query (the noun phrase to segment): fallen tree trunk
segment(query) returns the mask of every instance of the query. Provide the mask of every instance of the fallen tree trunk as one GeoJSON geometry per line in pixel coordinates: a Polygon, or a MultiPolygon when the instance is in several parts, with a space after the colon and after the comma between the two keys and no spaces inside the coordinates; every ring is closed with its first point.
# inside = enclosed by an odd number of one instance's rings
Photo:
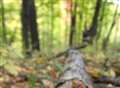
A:
{"type": "Polygon", "coordinates": [[[93,88],[93,86],[92,81],[85,68],[85,66],[81,53],[75,49],[71,49],[69,50],[68,51],[68,56],[65,62],[65,65],[63,73],[60,78],[55,88],[93,88]]]}

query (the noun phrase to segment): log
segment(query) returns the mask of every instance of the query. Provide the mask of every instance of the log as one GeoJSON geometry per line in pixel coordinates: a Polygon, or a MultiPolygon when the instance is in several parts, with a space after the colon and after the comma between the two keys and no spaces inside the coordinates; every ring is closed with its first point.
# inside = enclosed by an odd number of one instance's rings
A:
{"type": "Polygon", "coordinates": [[[68,54],[68,56],[65,62],[64,70],[60,77],[60,78],[55,88],[75,88],[73,87],[75,83],[78,87],[76,88],[93,88],[93,84],[91,78],[88,74],[85,68],[85,64],[83,58],[82,59],[82,54],[78,51],[75,49],[69,49],[68,54]]]}

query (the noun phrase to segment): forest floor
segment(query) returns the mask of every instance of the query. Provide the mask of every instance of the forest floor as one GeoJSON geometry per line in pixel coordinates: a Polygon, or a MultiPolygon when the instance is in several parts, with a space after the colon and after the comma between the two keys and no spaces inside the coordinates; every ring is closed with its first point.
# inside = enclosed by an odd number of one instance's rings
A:
{"type": "MultiPolygon", "coordinates": [[[[39,56],[35,56],[34,59],[21,59],[21,61],[17,59],[16,61],[14,60],[15,61],[15,65],[11,66],[8,65],[8,69],[7,70],[3,67],[0,67],[0,88],[54,88],[54,84],[55,85],[57,80],[58,80],[63,68],[64,64],[64,57],[62,57],[58,59],[48,60],[44,58],[46,57],[42,57],[38,55],[39,56]],[[13,69],[15,68],[16,72],[13,69]],[[13,66],[14,68],[12,68],[13,66]],[[16,74],[17,72],[17,76],[16,74]]],[[[94,54],[90,53],[92,54],[86,54],[85,57],[86,59],[85,60],[88,71],[88,72],[91,76],[94,80],[94,78],[97,79],[101,77],[106,76],[110,78],[114,78],[119,78],[119,79],[117,79],[117,83],[120,83],[120,62],[120,57],[115,57],[109,60],[110,59],[106,59],[106,60],[101,59],[102,54],[100,52],[98,55],[93,53],[94,54]],[[96,60],[92,59],[95,58],[96,60]]],[[[95,86],[95,88],[120,88],[120,86],[116,86],[110,82],[96,82],[98,83],[94,82],[93,83],[95,86]]],[[[103,56],[102,58],[104,58],[103,56]]]]}
{"type": "MultiPolygon", "coordinates": [[[[21,76],[16,76],[16,77],[11,75],[8,73],[4,71],[5,72],[1,71],[0,72],[0,88],[54,88],[54,83],[52,81],[48,80],[41,81],[37,81],[34,83],[30,82],[30,80],[24,78],[24,76],[22,77],[23,76],[19,77],[21,76]],[[42,84],[40,83],[43,82],[42,84]],[[5,79],[2,79],[3,78],[5,79]]],[[[94,83],[95,87],[96,88],[120,88],[120,86],[118,86],[118,87],[111,84],[103,83],[94,83]]],[[[34,79],[33,80],[34,82],[34,79]]]]}

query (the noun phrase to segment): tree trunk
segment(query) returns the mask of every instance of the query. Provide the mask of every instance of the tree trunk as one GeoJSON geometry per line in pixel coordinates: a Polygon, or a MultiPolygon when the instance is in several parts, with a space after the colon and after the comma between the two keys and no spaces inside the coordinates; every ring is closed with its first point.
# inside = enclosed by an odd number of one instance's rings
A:
{"type": "Polygon", "coordinates": [[[1,13],[2,25],[3,38],[4,43],[7,44],[7,33],[5,23],[5,16],[4,12],[5,14],[4,8],[4,4],[3,0],[0,1],[1,5],[1,13]]]}
{"type": "Polygon", "coordinates": [[[30,48],[30,43],[29,38],[30,26],[28,18],[29,20],[29,13],[27,3],[28,1],[27,0],[23,0],[22,3],[21,17],[22,25],[22,30],[23,44],[24,47],[27,53],[30,48]]]}
{"type": "Polygon", "coordinates": [[[68,55],[66,61],[65,59],[65,64],[63,73],[61,75],[60,79],[59,79],[57,84],[55,88],[93,88],[93,84],[91,78],[87,72],[85,66],[85,64],[83,60],[82,55],[78,50],[74,49],[69,49],[67,55],[68,55]]]}
{"type": "Polygon", "coordinates": [[[106,37],[104,38],[102,48],[105,49],[106,49],[109,41],[110,36],[112,32],[113,28],[115,24],[115,20],[118,10],[118,6],[117,4],[115,12],[113,16],[113,20],[110,27],[109,31],[106,37]]]}
{"type": "Polygon", "coordinates": [[[102,30],[103,22],[103,20],[105,16],[104,12],[105,14],[105,12],[107,0],[105,0],[102,5],[101,11],[100,20],[98,21],[100,21],[99,25],[99,29],[97,33],[96,42],[100,39],[102,30]]]}
{"type": "MultiPolygon", "coordinates": [[[[39,44],[39,38],[37,28],[36,15],[35,3],[34,0],[28,0],[28,8],[29,16],[28,15],[29,20],[28,18],[29,22],[30,26],[29,24],[30,28],[31,37],[32,49],[35,50],[39,50],[40,49],[39,44]]],[[[25,1],[26,0],[24,0],[24,1],[25,1]]]]}
{"type": "MultiPolygon", "coordinates": [[[[77,3],[75,1],[74,5],[71,4],[72,9],[71,10],[71,22],[70,27],[71,25],[70,30],[69,41],[69,45],[70,47],[73,46],[73,41],[76,28],[76,11],[77,3]]],[[[71,0],[71,2],[72,2],[72,1],[71,0]]]]}
{"type": "Polygon", "coordinates": [[[96,3],[95,11],[94,14],[91,25],[89,29],[90,30],[85,30],[83,33],[83,41],[86,42],[92,42],[94,37],[95,37],[97,33],[98,19],[101,6],[101,4],[102,0],[97,0],[96,3]]]}
{"type": "Polygon", "coordinates": [[[22,17],[21,20],[22,18],[22,33],[24,44],[26,50],[29,50],[30,48],[30,46],[32,46],[32,50],[40,50],[39,43],[38,33],[37,29],[36,16],[35,4],[34,0],[23,0],[22,3],[22,15],[21,13],[22,17]]]}

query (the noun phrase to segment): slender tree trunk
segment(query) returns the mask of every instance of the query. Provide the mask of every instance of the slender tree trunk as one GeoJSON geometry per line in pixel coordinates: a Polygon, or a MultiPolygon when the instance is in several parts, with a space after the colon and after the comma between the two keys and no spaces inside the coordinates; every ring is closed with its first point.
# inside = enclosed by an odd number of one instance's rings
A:
{"type": "MultiPolygon", "coordinates": [[[[49,25],[48,23],[50,31],[50,33],[49,31],[50,37],[49,45],[50,49],[53,49],[54,47],[53,43],[54,39],[54,1],[52,0],[53,1],[49,1],[49,11],[50,9],[49,14],[50,18],[49,16],[50,20],[49,18],[49,25]]],[[[50,51],[52,54],[51,50],[50,51]]]]}
{"type": "Polygon", "coordinates": [[[69,37],[70,33],[70,29],[71,21],[71,17],[72,11],[71,13],[72,9],[72,5],[70,4],[72,4],[72,0],[61,0],[61,4],[62,10],[61,8],[62,17],[61,15],[62,23],[63,24],[66,26],[62,26],[62,29],[65,29],[65,36],[64,34],[65,37],[64,42],[67,44],[65,44],[67,48],[69,45],[70,35],[69,37]]]}
{"type": "Polygon", "coordinates": [[[3,38],[4,43],[8,44],[7,43],[7,33],[5,23],[5,17],[4,4],[3,0],[0,1],[1,5],[1,14],[2,22],[2,26],[3,38]]]}
{"type": "Polygon", "coordinates": [[[29,50],[32,45],[32,50],[40,50],[39,43],[38,33],[37,29],[36,16],[35,4],[34,0],[23,0],[22,3],[22,15],[21,13],[22,17],[21,20],[22,18],[22,33],[24,44],[26,50],[29,50]]]}
{"type": "Polygon", "coordinates": [[[96,5],[94,14],[91,25],[89,29],[90,30],[85,30],[83,33],[83,41],[86,42],[92,42],[94,37],[95,37],[97,33],[98,19],[101,6],[102,0],[97,0],[96,3],[96,5]]]}
{"type": "Polygon", "coordinates": [[[113,20],[110,27],[109,31],[106,37],[104,38],[102,48],[105,49],[106,49],[108,44],[109,40],[111,34],[115,24],[115,20],[118,10],[118,6],[117,4],[116,9],[113,16],[113,20]]]}
{"type": "Polygon", "coordinates": [[[70,27],[71,25],[70,30],[69,41],[69,45],[70,47],[73,46],[73,41],[76,28],[76,11],[77,3],[75,1],[74,6],[72,3],[71,5],[72,9],[71,10],[71,23],[70,27]]]}
{"type": "Polygon", "coordinates": [[[97,33],[96,42],[100,39],[101,33],[102,32],[103,20],[105,15],[104,14],[106,7],[107,0],[105,0],[102,5],[101,13],[100,20],[98,21],[100,21],[99,25],[99,29],[97,33]]]}

